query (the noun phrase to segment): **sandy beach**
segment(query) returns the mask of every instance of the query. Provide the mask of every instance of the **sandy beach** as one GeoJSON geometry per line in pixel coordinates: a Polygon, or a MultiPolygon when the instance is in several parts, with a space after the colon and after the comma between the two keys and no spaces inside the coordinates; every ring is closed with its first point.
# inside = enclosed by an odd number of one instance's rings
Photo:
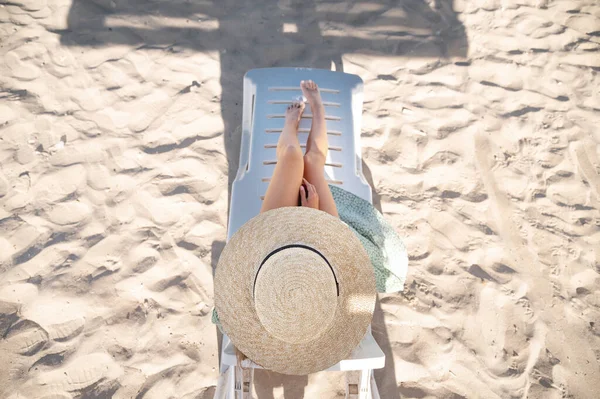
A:
{"type": "MultiPolygon", "coordinates": [[[[373,321],[373,334],[386,355],[386,367],[375,372],[381,398],[484,398],[595,399],[600,397],[600,6],[596,0],[453,0],[353,1],[49,0],[11,0],[0,5],[0,360],[0,399],[213,398],[218,377],[219,338],[211,319],[214,269],[225,244],[230,190],[238,165],[244,72],[253,68],[291,66],[331,69],[358,75],[365,81],[362,144],[365,175],[373,187],[374,202],[406,242],[410,260],[406,287],[402,293],[380,295],[373,321]]],[[[257,370],[254,387],[257,398],[344,398],[343,373],[322,373],[296,378],[257,370]]]]}

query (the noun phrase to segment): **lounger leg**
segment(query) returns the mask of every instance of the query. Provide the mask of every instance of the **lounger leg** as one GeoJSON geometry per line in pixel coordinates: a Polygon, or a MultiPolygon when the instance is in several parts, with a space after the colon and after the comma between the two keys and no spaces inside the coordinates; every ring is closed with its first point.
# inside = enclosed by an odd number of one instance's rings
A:
{"type": "Polygon", "coordinates": [[[346,375],[347,382],[346,387],[346,399],[379,399],[378,391],[375,384],[374,390],[371,385],[375,383],[373,377],[373,373],[371,369],[364,369],[366,370],[347,372],[346,375]]]}
{"type": "Polygon", "coordinates": [[[371,372],[371,381],[370,385],[373,399],[380,399],[380,395],[379,394],[378,389],[373,372],[371,372]]]}
{"type": "Polygon", "coordinates": [[[234,366],[235,372],[235,395],[232,399],[252,399],[252,388],[253,382],[254,368],[250,368],[244,369],[238,366],[234,366]]]}
{"type": "Polygon", "coordinates": [[[225,371],[221,373],[219,377],[215,394],[213,399],[234,399],[235,395],[235,373],[233,367],[228,367],[225,371]]]}

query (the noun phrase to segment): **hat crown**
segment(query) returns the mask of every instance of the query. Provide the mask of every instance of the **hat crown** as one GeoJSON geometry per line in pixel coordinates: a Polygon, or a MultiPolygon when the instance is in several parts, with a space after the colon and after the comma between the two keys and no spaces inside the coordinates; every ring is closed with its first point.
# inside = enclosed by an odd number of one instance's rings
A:
{"type": "Polygon", "coordinates": [[[317,338],[331,327],[336,313],[338,298],[338,287],[334,270],[322,254],[311,248],[300,245],[290,245],[274,251],[264,259],[255,277],[254,292],[254,302],[257,315],[264,328],[274,337],[287,343],[294,344],[309,342],[317,338]]]}

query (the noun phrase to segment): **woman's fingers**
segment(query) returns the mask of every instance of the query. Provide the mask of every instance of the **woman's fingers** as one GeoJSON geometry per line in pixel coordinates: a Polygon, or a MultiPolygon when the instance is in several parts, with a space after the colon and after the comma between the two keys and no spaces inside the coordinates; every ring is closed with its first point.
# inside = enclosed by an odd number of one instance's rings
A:
{"type": "Polygon", "coordinates": [[[301,205],[318,209],[318,196],[317,192],[316,187],[309,182],[303,177],[303,183],[300,188],[301,200],[301,205]]]}
{"type": "Polygon", "coordinates": [[[304,206],[306,206],[307,198],[306,191],[304,187],[301,184],[300,189],[301,205],[304,206]]]}
{"type": "Polygon", "coordinates": [[[305,185],[306,185],[309,192],[312,190],[312,191],[316,193],[316,189],[314,185],[313,185],[304,178],[303,177],[303,181],[305,185]]]}

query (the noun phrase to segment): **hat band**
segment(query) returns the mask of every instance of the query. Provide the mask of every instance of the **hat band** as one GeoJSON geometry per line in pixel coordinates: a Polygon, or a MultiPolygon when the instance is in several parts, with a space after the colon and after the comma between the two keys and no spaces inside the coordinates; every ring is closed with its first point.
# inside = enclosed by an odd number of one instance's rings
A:
{"type": "Polygon", "coordinates": [[[311,247],[305,245],[299,244],[291,244],[276,249],[269,253],[261,263],[256,273],[255,278],[253,284],[253,299],[255,296],[255,289],[257,280],[261,269],[266,262],[270,257],[283,250],[291,248],[300,248],[309,250],[315,253],[321,257],[325,261],[329,268],[332,274],[335,281],[336,287],[336,293],[339,298],[339,284],[335,273],[332,266],[329,262],[326,257],[317,250],[311,247]]]}

